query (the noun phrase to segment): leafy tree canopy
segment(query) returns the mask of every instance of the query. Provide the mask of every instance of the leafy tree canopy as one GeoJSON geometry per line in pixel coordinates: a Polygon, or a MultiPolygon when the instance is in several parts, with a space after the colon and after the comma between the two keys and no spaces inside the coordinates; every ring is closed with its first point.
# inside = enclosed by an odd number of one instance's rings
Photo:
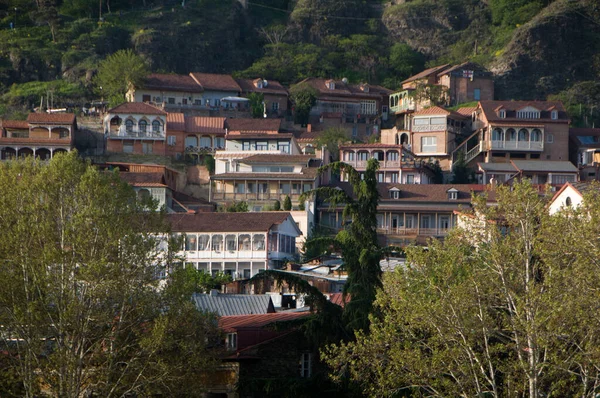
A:
{"type": "Polygon", "coordinates": [[[126,101],[125,94],[132,86],[138,87],[142,85],[149,71],[148,67],[143,59],[132,50],[120,50],[108,57],[100,63],[97,76],[95,81],[99,92],[107,98],[111,106],[115,106],[126,101]]]}

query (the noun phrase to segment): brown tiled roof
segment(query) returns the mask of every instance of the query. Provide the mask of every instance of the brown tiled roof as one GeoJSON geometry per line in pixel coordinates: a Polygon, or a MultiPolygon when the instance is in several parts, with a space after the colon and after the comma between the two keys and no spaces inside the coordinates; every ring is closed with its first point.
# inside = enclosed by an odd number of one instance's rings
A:
{"type": "Polygon", "coordinates": [[[184,132],[185,130],[185,118],[183,113],[168,113],[167,116],[167,131],[177,131],[184,132]]]}
{"type": "Polygon", "coordinates": [[[27,122],[31,124],[73,124],[75,121],[75,115],[70,113],[54,113],[50,114],[46,113],[30,113],[27,118],[27,122]]]}
{"type": "Polygon", "coordinates": [[[421,110],[414,113],[413,116],[436,115],[449,115],[456,118],[464,119],[468,117],[467,115],[457,112],[453,111],[437,106],[432,106],[421,110]]]}
{"type": "Polygon", "coordinates": [[[462,115],[466,116],[471,117],[472,113],[478,108],[476,107],[464,107],[457,109],[457,111],[456,112],[462,115]]]}
{"type": "Polygon", "coordinates": [[[542,121],[546,123],[564,123],[569,121],[568,116],[563,105],[560,101],[480,101],[479,104],[486,117],[489,122],[512,122],[521,121],[538,122],[542,121]],[[541,111],[540,114],[540,119],[522,119],[516,118],[516,111],[526,107],[531,106],[541,111]],[[558,120],[551,120],[551,110],[558,110],[558,120]],[[506,111],[506,117],[500,119],[498,111],[502,109],[506,111]]]}
{"type": "Polygon", "coordinates": [[[152,115],[167,115],[167,112],[154,106],[141,102],[125,102],[109,110],[108,109],[108,113],[133,114],[152,115]]]}
{"type": "Polygon", "coordinates": [[[28,129],[29,125],[27,121],[23,120],[0,120],[0,128],[21,129],[28,129]]]}
{"type": "Polygon", "coordinates": [[[276,154],[258,154],[247,157],[239,161],[246,164],[251,163],[278,163],[307,164],[312,159],[316,159],[316,157],[312,155],[298,155],[276,154]]]}
{"type": "Polygon", "coordinates": [[[189,116],[185,116],[185,132],[190,133],[225,134],[225,118],[221,117],[211,117],[189,116]]]}
{"type": "Polygon", "coordinates": [[[137,172],[124,172],[119,174],[120,178],[124,181],[133,186],[138,187],[166,187],[163,173],[137,172]]]}
{"type": "Polygon", "coordinates": [[[258,119],[248,118],[237,118],[235,119],[227,119],[227,123],[228,131],[232,133],[240,132],[241,133],[262,133],[277,134],[281,125],[281,119],[266,119],[262,118],[258,119]]]}
{"type": "Polygon", "coordinates": [[[350,294],[346,294],[344,298],[344,293],[331,293],[329,297],[330,302],[337,305],[341,307],[345,307],[345,304],[349,303],[351,298],[350,294]]]}
{"type": "Polygon", "coordinates": [[[147,89],[158,90],[163,90],[178,91],[199,93],[203,92],[202,87],[189,75],[163,74],[151,74],[146,78],[143,86],[147,89]]]}
{"type": "Polygon", "coordinates": [[[410,77],[402,82],[402,83],[406,83],[428,77],[429,76],[433,74],[436,74],[444,70],[444,69],[449,67],[449,64],[445,64],[443,65],[438,66],[430,68],[429,68],[417,74],[410,77]]]}
{"type": "Polygon", "coordinates": [[[319,137],[325,132],[323,131],[318,131],[312,130],[314,131],[297,131],[293,132],[294,135],[298,141],[303,142],[311,142],[318,138],[319,137]]]}
{"type": "Polygon", "coordinates": [[[170,222],[173,232],[267,232],[275,225],[281,224],[289,217],[291,217],[289,212],[258,212],[236,213],[220,213],[174,214],[167,215],[167,220],[170,222]]]}
{"type": "Polygon", "coordinates": [[[205,90],[228,91],[240,92],[241,88],[232,77],[231,75],[220,74],[198,73],[190,73],[190,76],[205,90]]]}
{"type": "Polygon", "coordinates": [[[360,85],[348,84],[340,80],[334,80],[335,84],[335,88],[332,90],[328,88],[327,83],[332,79],[314,78],[308,78],[296,84],[306,84],[316,89],[321,94],[320,99],[328,99],[322,96],[330,96],[332,100],[340,99],[335,97],[354,97],[358,98],[362,97],[379,98],[391,94],[393,91],[377,85],[368,85],[370,91],[366,92],[360,88],[360,85]]]}
{"type": "Polygon", "coordinates": [[[281,312],[262,314],[224,316],[219,318],[219,328],[226,332],[234,332],[240,329],[249,328],[253,329],[262,328],[270,324],[277,322],[282,322],[295,320],[307,317],[311,315],[311,312],[306,311],[304,312],[281,312]]]}
{"type": "Polygon", "coordinates": [[[238,179],[241,180],[245,179],[268,180],[291,180],[314,181],[318,173],[318,168],[314,167],[306,167],[302,169],[301,173],[249,173],[243,173],[239,172],[216,174],[211,177],[212,180],[234,180],[238,179]]]}
{"type": "Polygon", "coordinates": [[[281,85],[278,81],[269,80],[267,86],[262,88],[256,87],[254,83],[257,79],[235,79],[241,89],[243,93],[249,93],[254,92],[268,94],[283,95],[288,96],[287,89],[281,85]]]}

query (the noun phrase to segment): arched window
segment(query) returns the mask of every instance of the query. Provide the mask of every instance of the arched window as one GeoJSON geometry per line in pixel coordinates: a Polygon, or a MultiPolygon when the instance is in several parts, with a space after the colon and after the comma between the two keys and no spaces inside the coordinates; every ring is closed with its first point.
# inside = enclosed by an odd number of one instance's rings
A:
{"type": "Polygon", "coordinates": [[[154,120],[152,123],[152,131],[156,133],[160,133],[161,131],[161,122],[158,120],[154,120]]]}
{"type": "Polygon", "coordinates": [[[570,197],[567,197],[565,203],[567,207],[571,207],[572,205],[572,201],[570,197]]]}
{"type": "Polygon", "coordinates": [[[223,241],[223,237],[221,234],[217,234],[212,236],[212,240],[211,244],[212,246],[212,250],[216,252],[220,252],[222,249],[223,241]]]}
{"type": "Polygon", "coordinates": [[[529,141],[529,133],[527,129],[521,129],[519,130],[518,141],[529,141]]]}
{"type": "Polygon", "coordinates": [[[147,130],[147,126],[148,124],[146,120],[142,120],[138,123],[140,132],[141,132],[145,133],[147,130]]]}
{"type": "Polygon", "coordinates": [[[114,126],[120,126],[122,122],[122,119],[117,116],[116,116],[111,119],[110,124],[114,126]]]}
{"type": "Polygon", "coordinates": [[[261,234],[254,234],[253,237],[253,249],[254,251],[258,251],[265,250],[265,236],[261,234]]]}
{"type": "Polygon", "coordinates": [[[238,250],[241,251],[250,251],[252,246],[251,237],[249,234],[242,234],[239,236],[238,245],[238,250]]]}
{"type": "Polygon", "coordinates": [[[205,234],[201,234],[198,238],[198,250],[201,251],[205,251],[209,250],[209,241],[210,243],[209,235],[205,234]]]}
{"type": "Polygon", "coordinates": [[[138,199],[143,201],[144,200],[148,200],[150,197],[150,191],[147,189],[140,189],[139,191],[138,189],[137,195],[138,199]]]}
{"type": "Polygon", "coordinates": [[[203,148],[211,148],[212,146],[211,138],[207,136],[204,136],[200,138],[200,144],[199,146],[203,148]]]}
{"type": "Polygon", "coordinates": [[[400,137],[400,144],[405,145],[409,143],[409,138],[408,134],[404,133],[402,133],[400,137]]]}
{"type": "Polygon", "coordinates": [[[197,137],[192,135],[193,136],[187,136],[185,140],[185,146],[186,148],[191,147],[196,147],[198,142],[197,137]]]}
{"type": "Polygon", "coordinates": [[[514,129],[510,128],[507,130],[506,131],[506,140],[509,141],[516,141],[517,139],[516,135],[516,131],[514,129]]]}
{"type": "Polygon", "coordinates": [[[531,141],[539,142],[542,141],[542,137],[541,130],[537,129],[533,129],[531,133],[531,141]]]}
{"type": "Polygon", "coordinates": [[[186,235],[185,246],[185,250],[188,251],[197,251],[198,247],[197,246],[197,236],[194,234],[188,234],[186,235]]]}
{"type": "Polygon", "coordinates": [[[230,234],[228,235],[227,235],[225,240],[226,242],[226,249],[229,251],[233,251],[237,250],[237,239],[236,235],[230,234]]]}
{"type": "Polygon", "coordinates": [[[133,120],[129,119],[125,121],[126,131],[127,132],[133,132],[133,127],[134,123],[133,120]]]}
{"type": "Polygon", "coordinates": [[[492,140],[495,141],[504,141],[504,131],[500,128],[495,128],[492,133],[492,140]]]}

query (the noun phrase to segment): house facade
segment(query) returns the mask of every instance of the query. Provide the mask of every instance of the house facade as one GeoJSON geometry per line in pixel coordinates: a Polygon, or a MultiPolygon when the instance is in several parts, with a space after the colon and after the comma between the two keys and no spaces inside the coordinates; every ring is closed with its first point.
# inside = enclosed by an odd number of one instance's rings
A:
{"type": "MultiPolygon", "coordinates": [[[[433,176],[431,169],[427,166],[426,162],[418,158],[403,145],[377,143],[373,144],[348,144],[340,146],[340,159],[353,167],[360,173],[365,173],[368,160],[374,158],[378,160],[380,166],[377,174],[378,182],[383,183],[420,184],[426,184],[430,183],[433,176]]],[[[347,181],[347,176],[342,176],[342,181],[347,181]]]]}
{"type": "Polygon", "coordinates": [[[537,185],[548,184],[559,187],[568,182],[577,182],[579,176],[578,169],[569,161],[522,160],[521,160],[512,160],[508,162],[487,163],[483,162],[477,164],[478,167],[477,172],[480,176],[480,183],[505,183],[510,184],[523,178],[530,179],[532,183],[537,185]]]}
{"type": "Polygon", "coordinates": [[[219,272],[231,275],[234,280],[251,278],[261,271],[281,267],[287,260],[296,257],[296,239],[301,233],[289,212],[266,212],[256,213],[204,213],[167,215],[174,234],[183,236],[184,241],[178,254],[184,258],[186,264],[190,264],[196,269],[213,274],[219,272]]]}
{"type": "Polygon", "coordinates": [[[30,113],[26,121],[0,120],[0,159],[7,160],[19,157],[32,156],[44,160],[51,159],[55,153],[72,151],[74,145],[74,139],[77,129],[76,115],[67,113],[30,113]]]}
{"type": "Polygon", "coordinates": [[[103,121],[103,127],[106,143],[106,153],[149,154],[166,155],[167,113],[161,109],[145,103],[129,102],[120,105],[107,111],[103,121]]]}
{"type": "Polygon", "coordinates": [[[241,90],[241,94],[243,97],[247,97],[253,93],[262,94],[264,99],[264,108],[266,117],[273,118],[279,118],[285,116],[288,110],[288,105],[289,95],[287,89],[280,84],[279,82],[270,80],[268,81],[261,78],[255,79],[235,79],[241,90]]]}
{"type": "Polygon", "coordinates": [[[166,155],[177,158],[181,158],[188,156],[199,160],[206,155],[213,155],[216,150],[225,148],[226,119],[223,117],[217,117],[186,115],[182,113],[169,113],[167,116],[167,127],[168,129],[166,155]]]}
{"type": "Polygon", "coordinates": [[[455,162],[460,152],[467,163],[474,162],[482,162],[486,163],[505,162],[512,160],[536,160],[567,161],[569,157],[569,118],[561,102],[555,101],[480,101],[473,115],[472,127],[475,132],[461,143],[453,152],[453,158],[455,162]]]}
{"type": "Polygon", "coordinates": [[[584,182],[567,182],[556,193],[548,204],[548,209],[550,214],[554,214],[564,209],[575,209],[583,204],[585,193],[593,190],[597,192],[599,189],[598,183],[584,182]]]}
{"type": "Polygon", "coordinates": [[[569,160],[579,168],[581,181],[590,181],[599,180],[600,176],[599,165],[600,167],[600,128],[569,128],[569,160]]]}
{"type": "Polygon", "coordinates": [[[142,102],[151,104],[165,109],[170,112],[201,110],[205,109],[203,98],[204,89],[189,75],[163,74],[155,73],[148,75],[141,87],[133,87],[127,92],[126,96],[127,102],[142,102]]]}

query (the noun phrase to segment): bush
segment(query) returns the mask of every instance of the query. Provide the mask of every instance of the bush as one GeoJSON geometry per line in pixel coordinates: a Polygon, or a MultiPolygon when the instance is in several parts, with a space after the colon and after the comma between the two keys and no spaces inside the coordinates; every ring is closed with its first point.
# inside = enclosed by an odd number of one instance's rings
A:
{"type": "Polygon", "coordinates": [[[283,203],[283,210],[286,211],[291,211],[292,209],[292,203],[290,198],[287,194],[286,196],[283,203]]]}
{"type": "Polygon", "coordinates": [[[274,202],[273,209],[275,211],[280,211],[281,209],[281,204],[279,200],[277,200],[274,202]]]}

